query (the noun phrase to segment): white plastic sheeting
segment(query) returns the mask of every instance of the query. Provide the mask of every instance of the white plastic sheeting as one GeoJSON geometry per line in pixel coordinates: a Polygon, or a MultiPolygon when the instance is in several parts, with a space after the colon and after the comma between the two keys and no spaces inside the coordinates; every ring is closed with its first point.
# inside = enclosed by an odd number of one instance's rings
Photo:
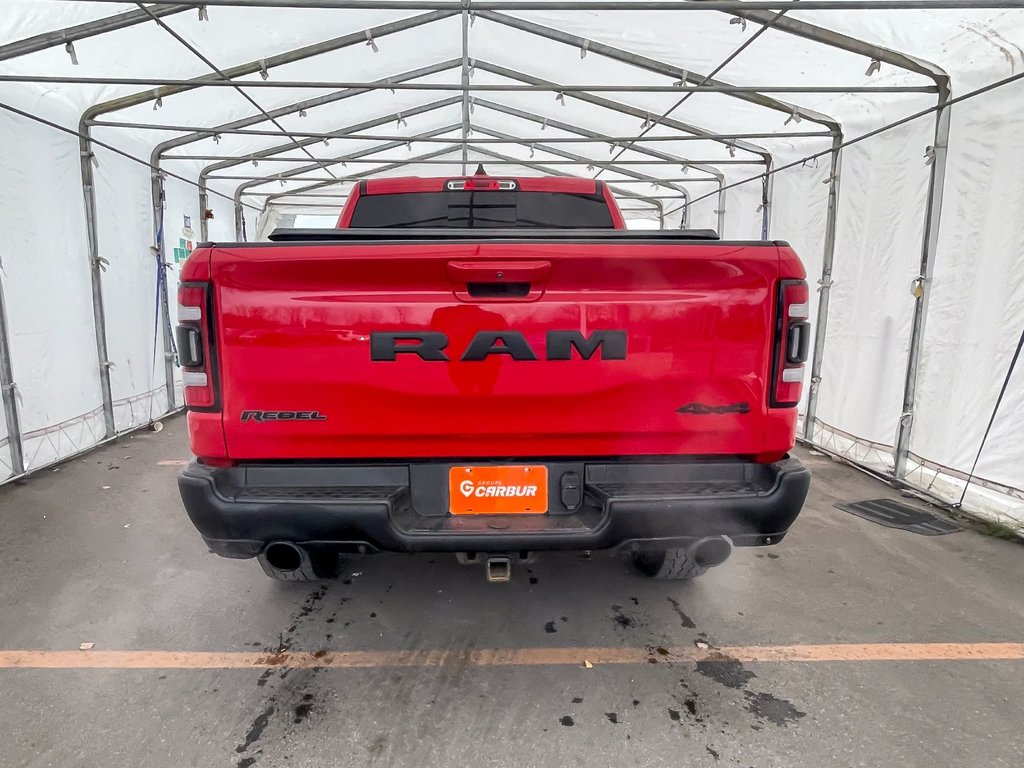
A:
{"type": "MultiPolygon", "coordinates": [[[[192,8],[161,20],[222,69],[255,64],[236,79],[263,110],[283,109],[274,125],[237,91],[222,85],[170,92],[97,115],[90,135],[147,162],[156,145],[237,120],[261,134],[212,134],[165,151],[160,168],[196,183],[218,155],[237,160],[208,174],[209,239],[235,240],[237,194],[248,238],[263,237],[276,222],[336,214],[355,179],[367,175],[449,175],[461,172],[462,147],[423,139],[462,138],[463,94],[460,90],[351,90],[302,111],[281,108],[344,89],[265,87],[258,62],[269,62],[267,82],[460,84],[464,52],[471,67],[468,163],[489,163],[493,173],[598,175],[613,185],[635,226],[681,226],[683,196],[690,198],[689,226],[718,228],[719,186],[752,179],[723,193],[726,238],[760,238],[764,158],[777,168],[830,148],[829,124],[839,125],[846,141],[937,104],[929,71],[948,74],[954,97],[1024,70],[1024,10],[789,10],[784,17],[912,57],[911,67],[881,63],[834,38],[824,41],[761,24],[776,13],[746,20],[721,11],[632,11],[623,10],[482,10],[466,18],[456,3],[448,10],[251,8],[209,5],[207,21],[192,8]],[[486,90],[511,85],[667,86],[683,78],[697,84],[743,46],[714,79],[734,86],[903,87],[917,92],[793,93],[691,93],[634,91],[486,90]],[[670,109],[672,114],[647,134],[672,140],[613,146],[601,139],[556,144],[555,138],[633,137],[670,109]],[[700,133],[820,134],[728,140],[695,137],[700,133]],[[328,40],[333,49],[305,56],[287,54],[328,40]],[[500,136],[530,138],[522,144],[486,143],[500,136]],[[161,128],[103,126],[103,122],[137,123],[161,128]],[[306,134],[338,133],[326,141],[306,134]]],[[[960,497],[1024,322],[1024,80],[950,107],[951,125],[940,219],[910,435],[907,481],[953,501],[960,497]]],[[[0,225],[7,241],[0,260],[14,383],[7,396],[19,412],[25,470],[34,470],[95,444],[106,436],[78,138],[0,108],[0,225]]],[[[825,448],[890,474],[901,414],[923,240],[935,120],[932,113],[843,149],[830,302],[813,439],[825,448]]],[[[114,432],[146,423],[168,409],[150,168],[95,146],[96,219],[114,432]]],[[[0,56],[0,76],[182,80],[210,75],[210,68],[150,18],[139,24],[72,41],[76,64],[61,42],[24,55],[0,56]]],[[[1019,370],[1010,383],[964,506],[998,520],[1024,522],[1024,374],[1019,370]]],[[[803,257],[812,283],[820,277],[826,250],[830,157],[826,154],[773,175],[769,236],[790,241],[803,257]]],[[[76,132],[87,109],[150,89],[143,84],[6,82],[0,82],[0,102],[76,132]]],[[[4,0],[0,47],[72,25],[139,10],[135,3],[4,0]]],[[[176,283],[175,247],[199,241],[203,214],[194,184],[167,176],[161,211],[171,296],[176,283]]],[[[6,424],[0,420],[0,479],[11,474],[6,424]]],[[[174,403],[180,403],[180,373],[174,371],[174,403]]]]}

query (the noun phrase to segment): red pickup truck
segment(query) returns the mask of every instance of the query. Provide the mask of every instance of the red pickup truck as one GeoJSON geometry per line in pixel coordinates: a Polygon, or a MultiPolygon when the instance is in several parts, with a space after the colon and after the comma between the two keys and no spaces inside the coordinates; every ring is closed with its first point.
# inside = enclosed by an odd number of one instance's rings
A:
{"type": "Polygon", "coordinates": [[[708,231],[628,231],[607,185],[589,178],[494,178],[480,172],[470,177],[378,179],[360,182],[343,209],[337,230],[278,230],[267,243],[203,243],[181,269],[177,336],[194,461],[179,475],[180,492],[187,512],[212,551],[228,558],[258,558],[269,576],[300,581],[334,575],[339,554],[385,551],[448,552],[485,563],[490,580],[507,580],[513,562],[537,551],[615,549],[631,554],[640,572],[661,578],[689,578],[725,561],[734,546],[776,545],[801,510],[809,485],[808,471],[791,455],[808,341],[808,289],[800,260],[784,242],[724,242],[708,231]]]}

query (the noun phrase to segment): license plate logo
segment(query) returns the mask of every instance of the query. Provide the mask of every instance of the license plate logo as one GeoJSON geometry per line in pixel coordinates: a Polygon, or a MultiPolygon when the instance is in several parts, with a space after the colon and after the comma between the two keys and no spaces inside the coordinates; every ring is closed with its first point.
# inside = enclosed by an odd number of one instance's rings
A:
{"type": "Polygon", "coordinates": [[[548,482],[547,467],[536,465],[520,466],[458,466],[450,468],[449,479],[449,509],[452,514],[545,514],[548,510],[548,482]]]}

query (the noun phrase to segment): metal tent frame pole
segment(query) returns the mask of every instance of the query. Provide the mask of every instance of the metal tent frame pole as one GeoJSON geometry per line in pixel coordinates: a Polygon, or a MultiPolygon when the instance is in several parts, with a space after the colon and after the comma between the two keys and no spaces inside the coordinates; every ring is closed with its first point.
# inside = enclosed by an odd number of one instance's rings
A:
{"type": "MultiPolygon", "coordinates": [[[[762,162],[758,160],[724,159],[711,158],[697,159],[679,158],[678,160],[665,158],[661,160],[639,159],[620,159],[616,162],[627,165],[677,165],[686,164],[693,168],[699,165],[748,166],[761,166],[762,162]]],[[[556,137],[545,137],[502,139],[485,140],[481,137],[475,137],[469,140],[476,145],[521,145],[540,144],[557,145],[561,143],[556,137]]],[[[177,155],[165,156],[162,160],[169,161],[179,160],[208,161],[238,160],[239,165],[249,161],[254,155],[246,154],[221,154],[217,155],[177,155]]],[[[305,158],[268,156],[255,158],[258,162],[292,164],[304,163],[309,164],[311,160],[327,163],[336,158],[325,157],[305,158]]],[[[455,149],[460,149],[463,142],[460,135],[454,138],[440,137],[424,137],[417,141],[426,144],[446,144],[455,149]]],[[[407,136],[374,137],[368,136],[363,139],[406,144],[411,140],[407,136]]],[[[646,155],[643,150],[634,148],[630,150],[646,155]]],[[[596,138],[588,141],[592,144],[602,141],[596,138]]],[[[226,178],[210,176],[211,179],[226,178]]],[[[475,106],[480,106],[480,102],[475,102],[475,106]]],[[[438,160],[432,164],[439,164],[438,160]]]]}
{"type": "MultiPolygon", "coordinates": [[[[861,86],[737,85],[639,84],[568,83],[560,87],[560,92],[569,93],[577,92],[640,93],[716,93],[728,95],[763,93],[787,93],[836,94],[863,93],[936,93],[934,86],[861,86]]],[[[232,77],[206,82],[203,87],[242,89],[292,89],[313,90],[336,89],[413,91],[463,92],[465,87],[461,83],[409,83],[389,85],[377,85],[372,81],[306,80],[239,80],[232,77]]],[[[0,74],[0,82],[25,82],[42,84],[119,85],[150,86],[168,88],[188,87],[193,81],[189,79],[67,76],[0,74]]],[[[504,84],[480,84],[470,89],[488,92],[547,92],[555,89],[544,86],[504,84]]]]}
{"type": "Polygon", "coordinates": [[[462,53],[461,76],[462,98],[462,153],[461,172],[464,177],[467,173],[468,150],[467,143],[470,131],[470,102],[469,91],[470,81],[469,40],[470,16],[468,11],[463,11],[461,15],[461,39],[462,53]]]}
{"type": "MultiPolygon", "coordinates": [[[[915,284],[915,299],[905,381],[901,416],[897,433],[894,462],[894,474],[897,480],[905,480],[916,404],[917,384],[924,342],[925,328],[941,222],[941,215],[950,127],[950,108],[942,107],[936,114],[935,134],[928,190],[919,274],[915,284]]],[[[947,101],[950,94],[947,86],[944,98],[940,97],[940,102],[947,101]]]]}
{"type": "Polygon", "coordinates": [[[815,325],[815,334],[811,365],[811,373],[803,429],[804,440],[812,441],[818,401],[818,389],[821,378],[822,362],[824,355],[836,238],[841,175],[842,137],[838,136],[833,139],[833,147],[830,157],[830,167],[828,183],[828,193],[821,277],[818,282],[819,288],[819,299],[815,325]]]}
{"type": "Polygon", "coordinates": [[[4,297],[2,281],[0,281],[0,401],[2,401],[7,431],[7,439],[11,461],[12,477],[23,474],[25,470],[21,427],[17,399],[17,391],[14,378],[9,328],[4,297]]]}
{"type": "MultiPolygon", "coordinates": [[[[836,11],[861,10],[916,10],[997,9],[1021,7],[1020,0],[639,0],[627,3],[615,0],[507,0],[194,0],[193,7],[211,6],[307,9],[388,10],[444,10],[449,9],[530,11],[534,10],[561,11],[705,11],[710,10],[729,11],[746,7],[763,10],[836,11]]],[[[176,5],[181,0],[149,0],[150,6],[176,5]]],[[[97,3],[120,3],[124,0],[90,0],[97,3]]]]}
{"type": "Polygon", "coordinates": [[[62,45],[72,51],[74,42],[113,31],[152,21],[151,13],[159,17],[165,17],[197,8],[195,4],[176,3],[172,4],[155,3],[147,10],[135,10],[28,37],[5,45],[0,46],[0,61],[11,59],[62,45]]]}
{"type": "Polygon", "coordinates": [[[153,229],[154,254],[161,274],[158,278],[161,322],[163,327],[163,346],[167,411],[176,409],[175,376],[174,378],[175,360],[169,304],[166,287],[166,223],[164,219],[165,191],[163,174],[158,170],[153,170],[151,174],[152,181],[153,229]]]}
{"type": "MultiPolygon", "coordinates": [[[[261,179],[268,182],[278,180],[282,177],[286,180],[298,175],[295,171],[302,170],[307,173],[313,172],[319,169],[320,165],[316,163],[315,167],[304,166],[300,169],[275,173],[244,173],[211,175],[207,177],[208,181],[261,179]]],[[[550,160],[549,165],[583,165],[598,168],[608,165],[611,161],[596,159],[592,156],[573,154],[581,159],[577,161],[569,160],[550,160]]],[[[664,167],[667,161],[647,159],[620,159],[614,162],[621,166],[654,167],[664,167]]],[[[378,158],[360,158],[346,159],[345,162],[357,165],[371,165],[375,163],[402,162],[402,157],[391,156],[378,158]]],[[[406,147],[415,140],[409,139],[388,143],[394,147],[406,147]]],[[[544,142],[527,142],[512,141],[508,144],[540,147],[544,142]]],[[[446,160],[433,160],[422,164],[429,165],[451,165],[446,160]]],[[[301,180],[312,181],[325,180],[323,177],[301,176],[301,180]]],[[[321,160],[326,165],[330,165],[334,162],[334,158],[321,160]]],[[[473,131],[484,131],[483,127],[477,126],[473,131]]],[[[452,149],[459,150],[458,145],[451,145],[452,149]]],[[[505,161],[493,161],[499,166],[505,161]]],[[[458,128],[453,134],[462,129],[460,123],[458,128]]],[[[695,176],[692,181],[700,181],[695,176]]]]}
{"type": "MultiPolygon", "coordinates": [[[[649,179],[617,178],[608,183],[615,186],[639,184],[663,186],[667,183],[685,184],[692,183],[713,183],[715,179],[689,178],[691,177],[669,178],[653,177],[649,179]]],[[[336,199],[343,203],[349,191],[340,191],[333,193],[291,195],[291,193],[276,192],[246,192],[246,197],[272,196],[285,195],[294,197],[325,198],[336,199]]],[[[472,145],[476,151],[481,152],[488,147],[479,146],[474,141],[472,145]]],[[[568,175],[564,171],[560,171],[554,175],[568,175]]],[[[509,158],[503,155],[500,159],[509,158]]],[[[366,173],[373,173],[372,169],[366,173]]],[[[518,159],[513,161],[519,163],[518,159]]]]}
{"type": "MultiPolygon", "coordinates": [[[[714,140],[704,136],[680,135],[649,135],[642,137],[601,135],[601,141],[621,143],[632,141],[639,143],[654,142],[716,141],[720,143],[735,139],[756,139],[815,138],[832,137],[832,132],[820,131],[788,132],[775,132],[714,134],[714,140]]],[[[189,142],[212,138],[216,135],[233,135],[281,137],[280,131],[253,129],[238,129],[171,124],[97,120],[92,122],[93,127],[126,128],[141,130],[189,132],[194,138],[189,137],[189,142]]],[[[385,141],[399,139],[403,136],[393,134],[353,135],[349,136],[333,133],[298,131],[288,131],[294,137],[318,139],[362,140],[366,139],[385,141]]],[[[560,137],[535,137],[533,141],[545,141],[561,143],[582,143],[583,139],[560,137]]],[[[431,139],[438,143],[460,143],[462,139],[431,139]]],[[[488,143],[509,143],[502,140],[492,139],[488,143]]],[[[475,107],[479,99],[474,98],[472,102],[475,107]]],[[[181,157],[164,154],[168,158],[181,157]]],[[[244,118],[247,122],[253,118],[244,118]]]]}
{"type": "Polygon", "coordinates": [[[109,359],[106,334],[106,321],[102,290],[102,273],[108,260],[102,258],[99,251],[98,222],[95,188],[94,157],[87,125],[83,116],[79,130],[83,137],[79,139],[82,183],[87,233],[87,246],[90,272],[91,292],[100,386],[106,438],[112,438],[116,433],[110,373],[112,363],[109,359]]]}

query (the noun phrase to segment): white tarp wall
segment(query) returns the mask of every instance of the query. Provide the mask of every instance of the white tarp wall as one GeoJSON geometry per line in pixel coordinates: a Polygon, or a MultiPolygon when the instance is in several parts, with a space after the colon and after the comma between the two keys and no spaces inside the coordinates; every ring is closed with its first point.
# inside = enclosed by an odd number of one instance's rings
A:
{"type": "MultiPolygon", "coordinates": [[[[335,49],[269,67],[269,82],[330,80],[460,84],[464,52],[470,66],[468,160],[495,173],[596,175],[614,186],[635,225],[680,226],[681,204],[688,195],[690,227],[719,228],[719,186],[724,185],[725,238],[761,238],[763,162],[786,168],[772,176],[771,237],[790,241],[804,259],[813,289],[826,254],[830,157],[800,160],[830,148],[830,123],[849,140],[937,104],[930,71],[949,74],[954,98],[1024,70],[1024,10],[799,10],[747,19],[720,11],[503,10],[464,17],[458,2],[448,10],[243,8],[213,4],[202,21],[194,9],[164,16],[162,21],[222,69],[267,59],[332,38],[335,49]],[[682,78],[695,85],[739,50],[714,77],[720,83],[749,86],[917,88],[915,92],[690,93],[631,91],[484,90],[486,86],[577,84],[666,87],[682,78]],[[924,61],[923,68],[885,61],[878,67],[851,46],[783,29],[793,20],[924,61]],[[603,137],[634,137],[643,132],[670,140],[609,147],[603,137]],[[727,142],[715,134],[776,134],[727,142]],[[500,136],[529,137],[531,142],[488,144],[500,136]],[[496,152],[516,163],[498,166],[496,152]],[[378,27],[369,46],[364,30],[378,27]]],[[[356,178],[368,175],[455,175],[461,171],[462,90],[357,89],[299,112],[283,108],[345,89],[253,87],[245,91],[265,110],[282,109],[275,126],[234,89],[218,85],[145,98],[97,117],[138,127],[92,126],[91,135],[147,162],[156,145],[239,119],[261,134],[209,134],[163,153],[164,184],[163,236],[172,323],[180,241],[199,242],[203,216],[195,183],[217,157],[236,157],[235,163],[208,173],[209,239],[234,241],[238,193],[249,239],[264,235],[275,219],[336,213],[356,178]],[[344,133],[325,142],[284,133],[344,133]]],[[[0,261],[14,389],[5,390],[19,417],[24,470],[37,469],[99,442],[106,435],[78,136],[81,115],[97,104],[147,91],[143,84],[0,82],[0,225],[7,238],[0,261]],[[71,134],[4,110],[3,104],[55,123],[71,134]]],[[[1024,80],[950,107],[951,123],[942,207],[911,428],[906,480],[953,502],[960,498],[1024,322],[1024,80]]],[[[934,112],[843,149],[829,313],[812,440],[873,469],[890,475],[902,409],[931,168],[925,154],[936,138],[934,112]]],[[[156,419],[168,409],[163,327],[158,311],[151,168],[95,146],[96,219],[114,432],[156,419]]],[[[74,41],[75,65],[61,39],[24,55],[4,55],[11,42],[138,9],[134,3],[5,0],[0,43],[0,75],[176,79],[208,76],[211,68],[152,20],[74,41]]],[[[1024,522],[1024,372],[1011,379],[964,505],[997,521],[1024,522]]],[[[6,422],[0,420],[0,480],[12,474],[6,422]]],[[[261,85],[261,74],[251,66],[236,82],[261,85]]],[[[174,370],[173,402],[181,404],[180,372],[174,370]]],[[[812,320],[820,295],[812,290],[812,320]]]]}
{"type": "MultiPolygon", "coordinates": [[[[3,112],[0,116],[0,164],[0,230],[6,235],[0,275],[6,303],[11,351],[26,468],[38,468],[96,443],[104,433],[81,188],[79,173],[79,141],[74,137],[43,128],[25,119],[3,112]]],[[[41,99],[34,100],[36,108],[49,108],[51,116],[60,105],[41,99]]],[[[0,448],[0,476],[11,468],[4,450],[0,448]]]]}

